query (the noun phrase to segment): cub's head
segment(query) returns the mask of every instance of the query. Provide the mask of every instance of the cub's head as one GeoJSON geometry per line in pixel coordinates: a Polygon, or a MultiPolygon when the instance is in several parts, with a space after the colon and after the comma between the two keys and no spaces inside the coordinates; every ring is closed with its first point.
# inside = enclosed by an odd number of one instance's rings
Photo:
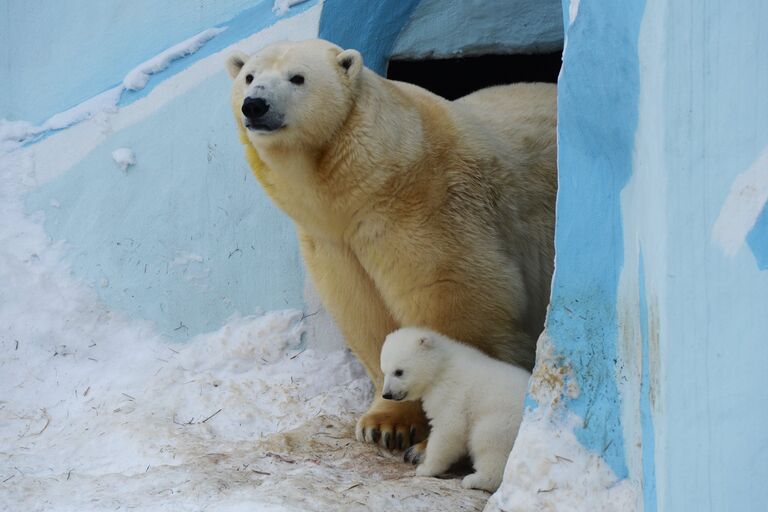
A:
{"type": "Polygon", "coordinates": [[[279,43],[268,46],[251,56],[241,53],[232,54],[227,61],[227,69],[233,80],[232,105],[237,121],[242,125],[248,138],[256,147],[274,144],[297,147],[322,147],[346,120],[354,101],[363,70],[362,56],[355,50],[344,50],[324,40],[310,40],[296,43],[279,43]]]}
{"type": "Polygon", "coordinates": [[[434,381],[438,378],[444,367],[445,353],[441,346],[441,335],[428,329],[408,327],[400,329],[388,335],[382,348],[381,357],[381,368],[385,377],[382,396],[386,399],[399,400],[416,400],[422,398],[434,381]]]}

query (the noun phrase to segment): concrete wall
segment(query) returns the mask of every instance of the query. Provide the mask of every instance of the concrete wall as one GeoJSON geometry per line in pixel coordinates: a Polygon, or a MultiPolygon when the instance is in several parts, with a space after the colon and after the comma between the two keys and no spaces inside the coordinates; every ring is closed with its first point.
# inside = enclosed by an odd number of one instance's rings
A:
{"type": "MultiPolygon", "coordinates": [[[[768,275],[764,266],[767,240],[765,224],[768,189],[768,66],[768,38],[764,29],[768,8],[761,0],[749,0],[737,3],[648,2],[640,30],[640,114],[634,158],[635,171],[623,198],[625,225],[626,273],[645,268],[636,278],[647,291],[639,306],[648,311],[647,344],[649,409],[655,428],[655,471],[658,510],[762,510],[768,500],[768,465],[764,458],[768,450],[768,407],[768,392],[761,381],[768,359],[768,275]]],[[[631,303],[632,286],[623,293],[631,303]]],[[[655,510],[649,501],[645,510],[655,510]]]]}
{"type": "MultiPolygon", "coordinates": [[[[768,440],[768,392],[761,381],[768,359],[768,274],[766,270],[768,175],[768,66],[768,37],[762,27],[768,16],[768,5],[758,0],[732,4],[684,1],[565,2],[566,47],[559,87],[559,180],[556,270],[545,342],[552,351],[540,353],[539,368],[563,367],[575,385],[556,405],[577,422],[557,427],[572,432],[586,449],[601,456],[618,476],[637,485],[637,509],[648,511],[686,511],[763,510],[768,496],[766,488],[768,440]]],[[[550,374],[541,370],[531,389],[539,388],[550,374]]],[[[535,417],[536,403],[526,418],[535,417]]]]}
{"type": "Polygon", "coordinates": [[[33,3],[17,0],[0,0],[0,50],[2,57],[0,71],[3,93],[0,97],[0,118],[29,121],[38,124],[54,114],[71,107],[117,84],[131,68],[170,46],[210,27],[231,23],[239,15],[244,14],[254,20],[253,31],[269,20],[271,2],[255,0],[210,0],[193,3],[182,0],[157,2],[150,0],[98,2],[87,0],[68,0],[33,3]]]}
{"type": "Polygon", "coordinates": [[[232,315],[288,308],[306,309],[313,297],[305,298],[305,277],[292,224],[267,198],[246,166],[229,105],[229,80],[222,61],[235,47],[253,51],[273,40],[317,37],[321,5],[312,1],[296,6],[280,19],[272,11],[272,1],[204,2],[191,7],[185,2],[169,2],[159,6],[120,2],[87,10],[81,1],[67,0],[47,9],[21,9],[19,2],[5,2],[4,8],[11,18],[2,18],[12,31],[1,31],[17,50],[4,62],[2,83],[14,83],[0,117],[36,123],[120,83],[130,69],[159,52],[209,27],[226,28],[194,53],[172,63],[166,70],[152,76],[144,90],[122,92],[118,105],[68,129],[43,134],[43,140],[23,149],[38,161],[34,188],[26,199],[29,212],[43,211],[46,230],[53,240],[65,243],[73,273],[96,287],[101,299],[117,312],[153,322],[164,335],[180,340],[218,328],[232,315]],[[110,155],[121,146],[134,150],[137,164],[121,172],[110,155]],[[47,77],[44,95],[36,77],[47,77]],[[53,39],[38,37],[49,30],[59,38],[53,39]]]}

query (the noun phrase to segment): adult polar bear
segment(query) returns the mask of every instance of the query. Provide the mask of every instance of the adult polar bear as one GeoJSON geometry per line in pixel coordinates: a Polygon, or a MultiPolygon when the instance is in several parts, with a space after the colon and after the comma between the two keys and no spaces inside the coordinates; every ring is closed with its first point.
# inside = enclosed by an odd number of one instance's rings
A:
{"type": "Polygon", "coordinates": [[[428,428],[419,402],[395,402],[381,399],[383,377],[378,363],[385,336],[401,326],[424,326],[473,345],[492,356],[530,369],[534,363],[535,339],[542,329],[553,268],[554,207],[556,191],[556,89],[550,84],[522,84],[484,89],[451,103],[415,85],[386,80],[364,67],[361,53],[318,40],[270,45],[251,57],[241,53],[230,56],[226,64],[233,80],[232,105],[250,166],[269,195],[296,223],[303,258],[325,305],[336,320],[348,344],[365,367],[377,390],[373,404],[357,423],[358,439],[402,449],[424,438],[428,428]]]}

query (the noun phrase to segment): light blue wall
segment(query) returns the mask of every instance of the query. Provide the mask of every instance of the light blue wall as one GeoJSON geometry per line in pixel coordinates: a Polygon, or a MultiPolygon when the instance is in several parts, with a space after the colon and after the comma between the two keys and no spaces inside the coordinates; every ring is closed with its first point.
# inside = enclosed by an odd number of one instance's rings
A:
{"type": "MultiPolygon", "coordinates": [[[[763,511],[768,500],[768,428],[768,392],[763,379],[768,362],[768,278],[765,265],[768,234],[765,208],[732,254],[715,232],[718,221],[726,235],[743,228],[728,211],[749,201],[749,193],[729,204],[732,187],[747,169],[755,166],[768,147],[768,36],[764,30],[768,4],[759,0],[731,4],[648,0],[629,2],[581,2],[575,20],[568,27],[563,70],[559,86],[560,186],[558,200],[557,261],[548,331],[580,385],[580,398],[565,405],[586,420],[576,432],[585,447],[602,454],[616,472],[638,483],[644,511],[763,511]],[[623,441],[621,451],[612,453],[603,447],[623,441]]],[[[768,190],[768,166],[753,174],[760,177],[746,190],[768,190]]]]}
{"type": "MultiPolygon", "coordinates": [[[[618,328],[616,305],[619,274],[623,263],[623,251],[620,194],[631,173],[639,87],[637,40],[644,4],[643,0],[618,3],[605,0],[582,3],[576,21],[569,27],[558,92],[559,182],[556,239],[556,267],[547,330],[558,353],[572,370],[580,391],[578,398],[567,401],[567,407],[584,420],[574,433],[586,448],[602,455],[619,478],[627,476],[616,373],[618,328]]],[[[565,2],[564,11],[567,17],[569,5],[565,2]]]]}
{"type": "MultiPolygon", "coordinates": [[[[272,204],[249,171],[237,136],[229,102],[230,81],[220,63],[213,74],[131,126],[112,132],[111,121],[105,120],[106,137],[80,162],[27,195],[27,210],[45,212],[45,229],[54,241],[64,241],[73,274],[94,286],[101,299],[116,312],[154,322],[162,334],[181,340],[220,327],[233,313],[250,314],[268,310],[305,307],[304,292],[305,278],[292,222],[272,204]],[[112,160],[111,151],[126,146],[135,152],[137,163],[123,173],[112,160]]],[[[29,81],[29,73],[51,74],[53,66],[67,66],[69,71],[61,82],[49,84],[51,104],[35,104],[32,86],[10,102],[28,117],[43,118],[118,82],[131,68],[162,50],[220,22],[228,28],[194,54],[172,63],[166,70],[153,76],[145,89],[124,94],[119,105],[124,108],[148,97],[165,80],[182,76],[191,65],[277,22],[270,1],[231,2],[160,5],[148,16],[149,5],[113,1],[84,17],[78,2],[67,2],[67,10],[58,2],[49,14],[41,4],[35,17],[25,12],[12,20],[13,26],[37,22],[38,30],[57,32],[59,25],[79,27],[85,17],[96,28],[110,26],[108,35],[96,31],[87,37],[74,31],[55,45],[46,37],[49,52],[62,54],[63,63],[48,55],[32,64],[15,57],[7,63],[13,73],[29,81]],[[142,49],[123,46],[133,40],[142,41],[142,49]],[[86,60],[76,58],[75,50],[89,54],[86,60]],[[110,63],[111,54],[120,54],[119,63],[110,63]],[[169,23],[173,27],[165,31],[161,23],[169,23]]],[[[290,10],[285,19],[305,11],[318,3],[312,0],[290,10]]],[[[23,48],[27,38],[22,33],[12,32],[13,46],[23,48]]],[[[4,7],[15,17],[20,6],[13,2],[4,7]]],[[[316,37],[316,27],[303,37],[316,37]]]]}
{"type": "Polygon", "coordinates": [[[266,309],[303,308],[303,276],[294,229],[287,217],[275,208],[245,165],[241,145],[236,136],[228,100],[229,78],[222,72],[175,100],[141,122],[114,135],[64,175],[33,192],[28,198],[28,210],[45,210],[45,229],[55,240],[65,240],[69,247],[69,260],[76,275],[94,284],[102,300],[119,311],[156,322],[162,333],[180,339],[218,328],[234,312],[247,314],[266,309]],[[112,150],[127,146],[135,152],[137,164],[123,173],[111,158],[112,150]]]}
{"type": "Polygon", "coordinates": [[[666,435],[658,462],[668,475],[664,493],[659,495],[660,510],[747,511],[765,510],[768,499],[768,391],[764,381],[768,362],[768,276],[764,264],[767,232],[759,224],[752,232],[750,244],[741,246],[733,258],[725,256],[722,248],[713,242],[712,228],[737,176],[748,168],[768,146],[768,35],[764,27],[768,17],[768,4],[762,0],[747,0],[735,3],[682,0],[669,3],[665,17],[667,61],[662,64],[666,93],[664,97],[665,168],[668,179],[668,276],[656,276],[667,281],[668,325],[661,349],[663,378],[659,411],[666,435]]]}
{"type": "Polygon", "coordinates": [[[50,0],[31,2],[24,0],[0,0],[0,81],[3,91],[0,97],[0,118],[29,121],[38,124],[55,113],[69,108],[119,83],[127,71],[170,46],[206,29],[227,21],[248,8],[262,4],[271,7],[271,0],[204,0],[197,2],[178,0],[163,1],[143,0],[128,1],[50,0]]]}

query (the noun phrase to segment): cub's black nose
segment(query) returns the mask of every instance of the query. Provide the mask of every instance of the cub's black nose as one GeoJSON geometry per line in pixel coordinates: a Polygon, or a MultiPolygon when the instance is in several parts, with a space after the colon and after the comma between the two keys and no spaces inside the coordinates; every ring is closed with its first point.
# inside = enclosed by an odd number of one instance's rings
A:
{"type": "Polygon", "coordinates": [[[392,399],[392,395],[391,392],[386,392],[388,393],[385,393],[381,396],[385,399],[392,399]]]}
{"type": "Polygon", "coordinates": [[[262,98],[255,98],[247,97],[244,101],[241,110],[244,115],[249,119],[258,119],[268,112],[269,108],[269,104],[262,98]]]}

